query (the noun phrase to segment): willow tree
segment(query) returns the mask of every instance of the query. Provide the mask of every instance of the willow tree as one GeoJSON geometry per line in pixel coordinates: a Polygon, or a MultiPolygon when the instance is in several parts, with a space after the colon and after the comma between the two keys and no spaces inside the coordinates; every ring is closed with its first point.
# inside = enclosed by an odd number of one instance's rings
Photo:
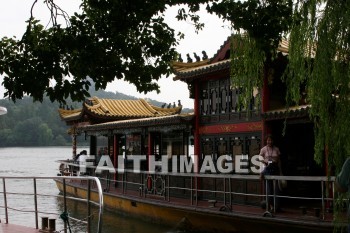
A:
{"type": "Polygon", "coordinates": [[[273,71],[270,66],[272,60],[276,58],[277,47],[282,38],[286,38],[289,42],[288,66],[283,76],[287,87],[286,99],[288,104],[298,103],[301,98],[300,87],[305,85],[307,92],[307,102],[311,105],[310,116],[315,126],[315,160],[320,163],[327,159],[330,166],[340,169],[344,160],[350,153],[350,72],[349,60],[350,56],[350,2],[339,0],[253,0],[241,2],[227,1],[215,3],[211,10],[227,20],[231,21],[236,35],[244,46],[236,46],[232,55],[232,70],[231,77],[233,85],[243,87],[245,95],[241,101],[247,105],[255,87],[262,87],[264,77],[273,71]]]}
{"type": "Polygon", "coordinates": [[[350,155],[350,142],[349,138],[350,132],[350,119],[349,115],[350,111],[350,72],[349,60],[350,56],[350,1],[334,1],[311,1],[308,3],[297,5],[299,12],[295,16],[298,20],[295,24],[291,33],[291,53],[290,66],[288,76],[288,80],[291,98],[296,100],[296,89],[299,83],[305,82],[308,89],[308,98],[311,105],[311,115],[315,121],[316,137],[316,160],[321,161],[323,153],[322,150],[326,144],[326,153],[328,153],[328,162],[340,169],[344,158],[350,155]],[[307,65],[301,66],[303,62],[302,58],[306,56],[311,58],[307,65]],[[298,67],[306,67],[301,69],[298,67]]]}

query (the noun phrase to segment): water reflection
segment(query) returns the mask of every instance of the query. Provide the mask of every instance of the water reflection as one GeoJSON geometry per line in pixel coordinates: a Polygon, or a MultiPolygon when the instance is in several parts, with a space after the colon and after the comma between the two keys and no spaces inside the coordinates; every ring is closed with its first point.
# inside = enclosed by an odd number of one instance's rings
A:
{"type": "MultiPolygon", "coordinates": [[[[103,233],[146,233],[150,232],[155,233],[174,233],[178,231],[169,230],[169,226],[165,226],[159,225],[154,222],[148,222],[144,220],[138,219],[134,217],[124,215],[108,210],[104,210],[103,221],[103,233]]],[[[87,203],[80,202],[75,200],[67,200],[67,209],[70,216],[77,219],[83,220],[87,220],[87,203]]],[[[98,219],[98,208],[91,206],[91,232],[96,232],[97,223],[98,219]]],[[[71,231],[76,233],[81,232],[85,232],[86,224],[82,224],[76,221],[70,220],[71,231]]],[[[63,214],[64,208],[63,198],[57,198],[57,205],[63,214]]]]}
{"type": "MultiPolygon", "coordinates": [[[[1,168],[0,175],[5,176],[23,176],[27,177],[36,176],[55,176],[58,172],[59,165],[56,161],[58,160],[71,158],[72,149],[69,147],[43,147],[39,148],[0,148],[1,168]]],[[[103,221],[103,233],[174,233],[177,231],[171,231],[169,227],[161,226],[153,222],[146,222],[142,220],[129,217],[105,210],[103,221]]],[[[64,227],[63,221],[60,217],[64,210],[63,199],[56,196],[58,193],[54,180],[37,180],[37,192],[42,195],[38,199],[39,221],[39,227],[41,227],[41,217],[56,218],[56,230],[63,233],[64,227]]],[[[7,194],[8,207],[15,208],[8,211],[10,223],[31,227],[35,227],[35,215],[32,211],[34,210],[34,198],[31,196],[7,194]],[[22,212],[16,210],[31,210],[31,212],[22,212]]],[[[33,193],[33,180],[11,180],[6,183],[8,192],[33,193]]],[[[76,201],[67,201],[68,214],[72,217],[79,219],[86,219],[87,215],[87,204],[76,201]]],[[[86,226],[70,219],[72,233],[79,233],[86,232],[86,226]]],[[[0,195],[0,218],[1,222],[5,222],[4,200],[3,195],[0,195]]],[[[92,208],[92,233],[96,232],[95,228],[98,215],[97,208],[92,208]]],[[[0,186],[3,186],[2,181],[0,181],[0,186]]],[[[78,148],[81,150],[86,148],[78,148]]]]}

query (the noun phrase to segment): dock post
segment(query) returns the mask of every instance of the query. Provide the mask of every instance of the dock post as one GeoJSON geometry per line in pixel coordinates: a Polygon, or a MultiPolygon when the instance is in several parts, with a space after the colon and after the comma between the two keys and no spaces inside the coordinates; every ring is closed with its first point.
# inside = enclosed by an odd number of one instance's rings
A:
{"type": "Polygon", "coordinates": [[[5,178],[1,179],[3,180],[3,192],[4,200],[5,216],[6,222],[4,223],[8,224],[9,223],[8,216],[8,211],[7,200],[7,196],[6,185],[5,178]]]}
{"type": "Polygon", "coordinates": [[[87,232],[90,233],[91,229],[91,203],[90,205],[91,197],[91,181],[89,178],[88,182],[87,197],[87,210],[88,214],[87,219],[87,232]]]}
{"type": "Polygon", "coordinates": [[[42,219],[41,226],[41,230],[47,230],[48,226],[48,217],[41,217],[42,219]]]}
{"type": "Polygon", "coordinates": [[[38,209],[37,194],[37,187],[36,178],[33,178],[34,193],[34,197],[35,211],[35,219],[36,229],[38,229],[38,209]]]}
{"type": "MultiPolygon", "coordinates": [[[[66,194],[66,180],[64,177],[63,182],[63,191],[64,207],[64,213],[67,213],[67,202],[66,197],[67,199],[66,194]]],[[[68,222],[64,221],[64,232],[67,233],[67,223],[68,222]]]]}
{"type": "Polygon", "coordinates": [[[49,219],[49,232],[53,232],[56,231],[56,219],[49,219]]]}

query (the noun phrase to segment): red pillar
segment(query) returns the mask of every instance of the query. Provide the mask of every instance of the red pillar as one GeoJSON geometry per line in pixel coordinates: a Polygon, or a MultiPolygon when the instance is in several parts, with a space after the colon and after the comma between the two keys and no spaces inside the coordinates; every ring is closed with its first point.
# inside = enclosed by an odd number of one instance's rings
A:
{"type": "MultiPolygon", "coordinates": [[[[198,84],[196,81],[194,84],[195,91],[194,89],[194,98],[195,96],[194,105],[195,122],[194,139],[194,153],[197,158],[197,162],[199,160],[200,150],[200,137],[199,133],[200,121],[199,100],[199,89],[198,84]]],[[[198,164],[197,165],[197,169],[199,169],[198,164]]]]}
{"type": "MultiPolygon", "coordinates": [[[[200,150],[200,137],[199,133],[200,121],[200,113],[199,106],[200,108],[199,101],[199,94],[200,96],[198,82],[195,81],[194,84],[195,91],[194,95],[195,99],[194,104],[195,124],[194,137],[194,157],[196,158],[197,164],[194,164],[198,167],[194,168],[199,172],[200,170],[199,166],[200,150]]],[[[195,183],[197,183],[197,188],[196,186],[197,191],[201,187],[200,180],[198,177],[195,183]]]]}
{"type": "Polygon", "coordinates": [[[72,147],[73,151],[72,154],[72,158],[75,160],[77,154],[76,152],[77,146],[77,142],[76,138],[77,138],[76,130],[75,126],[73,127],[72,128],[72,147]]]}
{"type": "MultiPolygon", "coordinates": [[[[118,141],[119,137],[116,135],[114,135],[113,146],[113,162],[114,168],[118,168],[118,151],[119,153],[118,141]]],[[[114,175],[114,180],[117,180],[117,171],[114,175]]]]}

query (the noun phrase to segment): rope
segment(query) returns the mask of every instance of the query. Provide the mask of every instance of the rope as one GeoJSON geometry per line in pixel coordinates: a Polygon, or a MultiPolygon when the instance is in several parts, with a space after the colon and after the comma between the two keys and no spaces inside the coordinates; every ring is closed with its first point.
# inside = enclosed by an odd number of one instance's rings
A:
{"type": "MultiPolygon", "coordinates": [[[[84,228],[87,223],[88,218],[93,219],[96,214],[96,211],[93,211],[90,216],[88,216],[85,218],[81,219],[77,219],[69,216],[67,212],[63,212],[60,216],[60,217],[67,225],[70,232],[71,232],[71,228],[75,230],[77,229],[80,229],[81,230],[77,232],[82,232],[84,228]],[[72,224],[68,221],[70,220],[74,222],[76,222],[72,224]]],[[[58,231],[58,232],[62,232],[67,229],[65,227],[64,229],[58,231]]]]}
{"type": "Polygon", "coordinates": [[[68,228],[70,233],[71,233],[71,228],[70,227],[68,213],[67,212],[63,212],[60,216],[61,219],[66,223],[67,223],[68,228]]]}

